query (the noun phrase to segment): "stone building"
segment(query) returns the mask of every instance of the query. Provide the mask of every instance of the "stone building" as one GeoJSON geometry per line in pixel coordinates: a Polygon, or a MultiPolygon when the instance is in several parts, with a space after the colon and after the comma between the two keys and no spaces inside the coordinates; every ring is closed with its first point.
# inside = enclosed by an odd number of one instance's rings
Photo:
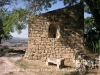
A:
{"type": "Polygon", "coordinates": [[[84,21],[84,6],[80,3],[75,5],[59,9],[47,12],[48,13],[44,13],[37,16],[36,15],[34,20],[31,19],[29,22],[28,37],[28,49],[26,50],[25,57],[26,55],[29,60],[34,60],[47,61],[45,60],[49,57],[61,58],[65,58],[66,60],[73,61],[75,54],[77,50],[82,50],[83,48],[83,37],[84,21]]]}

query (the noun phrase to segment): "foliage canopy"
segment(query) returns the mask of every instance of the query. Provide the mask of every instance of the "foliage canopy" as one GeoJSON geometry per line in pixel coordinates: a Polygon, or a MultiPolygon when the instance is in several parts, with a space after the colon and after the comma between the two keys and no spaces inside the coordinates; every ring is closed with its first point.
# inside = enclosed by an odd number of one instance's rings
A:
{"type": "MultiPolygon", "coordinates": [[[[22,8],[13,8],[12,11],[8,12],[6,8],[3,6],[7,5],[11,6],[10,5],[12,1],[12,0],[0,0],[0,42],[1,44],[1,40],[4,39],[9,39],[11,36],[10,32],[14,32],[15,30],[19,33],[21,33],[21,30],[26,28],[27,26],[27,17],[26,10],[22,8]]],[[[17,0],[14,0],[15,1],[17,0]]]]}

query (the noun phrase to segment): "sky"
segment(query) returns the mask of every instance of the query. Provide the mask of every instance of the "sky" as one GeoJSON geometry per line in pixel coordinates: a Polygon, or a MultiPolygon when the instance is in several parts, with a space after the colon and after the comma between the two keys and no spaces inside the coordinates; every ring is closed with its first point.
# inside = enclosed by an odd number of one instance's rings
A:
{"type": "MultiPolygon", "coordinates": [[[[16,31],[13,33],[10,34],[14,37],[24,38],[28,38],[28,28],[25,29],[21,31],[23,32],[20,34],[19,35],[16,31]]],[[[63,2],[58,2],[57,4],[53,5],[52,6],[52,7],[48,9],[48,11],[57,10],[55,9],[63,8],[64,7],[63,2]]],[[[84,13],[84,18],[89,17],[87,16],[91,16],[91,14],[84,13]]],[[[42,13],[48,12],[44,10],[43,9],[42,13]]],[[[21,3],[22,3],[21,1],[19,6],[19,7],[23,5],[21,3]]]]}

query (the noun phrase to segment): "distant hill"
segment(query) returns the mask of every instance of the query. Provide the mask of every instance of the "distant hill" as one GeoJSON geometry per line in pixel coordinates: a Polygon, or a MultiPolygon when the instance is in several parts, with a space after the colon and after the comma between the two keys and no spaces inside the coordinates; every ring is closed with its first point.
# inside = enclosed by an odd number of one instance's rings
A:
{"type": "Polygon", "coordinates": [[[6,40],[2,40],[2,44],[0,45],[4,46],[8,46],[8,47],[13,49],[16,50],[25,50],[26,47],[27,49],[28,42],[28,38],[22,38],[16,37],[12,37],[12,39],[6,40]]]}
{"type": "Polygon", "coordinates": [[[13,37],[10,39],[6,40],[2,40],[2,42],[11,42],[22,41],[28,42],[28,38],[21,38],[17,37],[13,37]]]}
{"type": "Polygon", "coordinates": [[[13,38],[8,40],[28,40],[28,38],[23,38],[15,37],[11,37],[13,38]]]}

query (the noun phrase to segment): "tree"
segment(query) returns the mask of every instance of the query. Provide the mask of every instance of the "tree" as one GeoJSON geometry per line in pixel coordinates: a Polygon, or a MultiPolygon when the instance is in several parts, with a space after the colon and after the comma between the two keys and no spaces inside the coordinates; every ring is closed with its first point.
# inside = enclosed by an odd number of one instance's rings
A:
{"type": "Polygon", "coordinates": [[[40,13],[43,9],[48,10],[48,8],[51,8],[53,4],[55,4],[59,1],[63,2],[65,6],[66,5],[71,5],[76,4],[82,1],[76,0],[24,0],[22,1],[26,1],[27,5],[26,3],[28,11],[32,14],[35,15],[40,13]]]}
{"type": "MultiPolygon", "coordinates": [[[[26,18],[27,18],[26,11],[25,9],[19,8],[19,9],[13,9],[13,11],[11,13],[7,14],[4,12],[1,14],[1,17],[2,19],[0,19],[0,42],[2,39],[7,39],[11,37],[10,32],[14,32],[14,31],[17,31],[20,34],[22,29],[25,29],[27,25],[27,19],[26,18]]],[[[1,42],[0,43],[1,43],[1,42]]]]}
{"type": "Polygon", "coordinates": [[[0,7],[3,7],[5,5],[9,5],[11,2],[11,0],[0,0],[0,7]]]}
{"type": "Polygon", "coordinates": [[[89,26],[89,28],[91,24],[91,26],[97,28],[94,30],[93,31],[91,27],[91,30],[86,34],[89,36],[86,37],[85,46],[86,48],[90,50],[90,51],[94,53],[98,53],[99,55],[100,51],[100,37],[99,39],[100,35],[100,25],[99,27],[100,23],[100,18],[99,20],[100,14],[100,0],[83,0],[86,2],[85,6],[84,11],[90,14],[92,14],[92,16],[90,17],[85,18],[84,23],[85,26],[89,26]]]}
{"type": "Polygon", "coordinates": [[[84,33],[85,37],[83,38],[87,39],[85,41],[85,45],[86,49],[87,49],[94,53],[99,53],[100,51],[100,31],[97,30],[95,26],[95,22],[93,18],[89,17],[88,17],[84,19],[84,23],[85,27],[86,31],[85,29],[85,35],[84,33]]]}
{"type": "Polygon", "coordinates": [[[11,36],[10,32],[14,32],[15,30],[20,34],[22,29],[25,29],[27,25],[27,15],[25,14],[27,14],[25,9],[20,8],[14,9],[10,12],[9,12],[6,10],[5,9],[3,6],[7,5],[5,4],[10,4],[11,2],[11,0],[0,0],[0,43],[1,45],[1,40],[4,39],[9,39],[11,36]]]}
{"type": "Polygon", "coordinates": [[[100,23],[100,18],[99,20],[100,16],[100,0],[84,0],[86,3],[85,8],[85,12],[92,14],[93,17],[95,21],[97,29],[100,29],[100,25],[99,27],[100,23]]]}
{"type": "Polygon", "coordinates": [[[1,43],[2,36],[4,32],[4,30],[2,29],[3,25],[2,20],[0,18],[0,45],[1,43]]]}
{"type": "Polygon", "coordinates": [[[14,32],[15,30],[20,34],[22,29],[25,29],[27,25],[27,13],[25,9],[19,8],[17,9],[13,9],[13,11],[7,15],[6,16],[4,19],[4,25],[5,25],[4,29],[7,30],[9,31],[7,32],[14,32]]]}
{"type": "Polygon", "coordinates": [[[0,0],[0,43],[1,45],[1,40],[5,38],[7,39],[8,38],[11,36],[9,33],[6,35],[4,30],[4,26],[2,18],[5,14],[5,12],[3,11],[5,11],[4,7],[5,5],[9,5],[11,2],[11,0],[0,0]],[[1,16],[2,16],[2,17],[1,18],[1,16]]]}

